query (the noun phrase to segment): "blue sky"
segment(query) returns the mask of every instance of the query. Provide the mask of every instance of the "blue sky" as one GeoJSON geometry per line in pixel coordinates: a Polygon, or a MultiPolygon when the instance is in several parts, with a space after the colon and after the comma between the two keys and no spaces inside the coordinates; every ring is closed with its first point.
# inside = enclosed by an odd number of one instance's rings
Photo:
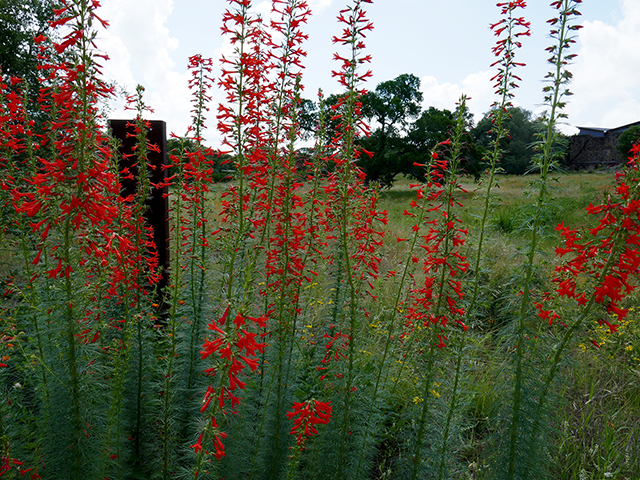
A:
{"type": "MultiPolygon", "coordinates": [[[[477,122],[495,99],[489,80],[494,73],[489,66],[493,61],[491,49],[496,40],[487,26],[499,19],[499,10],[493,0],[376,0],[367,6],[368,16],[376,25],[365,43],[373,59],[371,66],[374,75],[366,87],[373,90],[379,82],[391,79],[403,73],[412,73],[421,79],[425,109],[430,106],[453,109],[461,93],[471,96],[470,106],[477,122]]],[[[169,130],[179,135],[184,133],[189,123],[189,103],[187,63],[188,56],[198,53],[217,60],[226,47],[220,34],[221,16],[228,3],[222,0],[102,0],[102,15],[112,23],[109,29],[100,33],[98,44],[111,58],[104,71],[130,93],[140,83],[146,88],[145,99],[156,112],[150,118],[166,120],[169,130]]],[[[583,28],[573,51],[579,55],[571,69],[574,75],[572,90],[575,94],[566,110],[569,117],[565,132],[573,133],[576,126],[614,127],[640,120],[640,2],[636,0],[585,0],[581,7],[583,28]]],[[[329,94],[338,91],[337,81],[331,77],[331,70],[336,68],[331,56],[336,49],[330,38],[341,31],[335,17],[348,0],[309,0],[313,13],[306,30],[310,37],[306,47],[308,54],[304,76],[305,97],[315,99],[319,87],[329,94]]],[[[530,0],[523,14],[532,24],[532,38],[524,38],[524,46],[518,53],[519,60],[528,64],[520,72],[523,82],[513,102],[536,113],[540,111],[542,80],[547,71],[545,48],[549,45],[547,19],[554,15],[548,0],[530,0]]],[[[207,139],[215,147],[219,141],[215,126],[215,102],[222,98],[220,93],[213,91],[214,101],[209,117],[207,139]]],[[[270,0],[253,0],[253,8],[264,16],[269,14],[270,0]]],[[[111,118],[124,118],[130,116],[114,101],[111,118]]]]}

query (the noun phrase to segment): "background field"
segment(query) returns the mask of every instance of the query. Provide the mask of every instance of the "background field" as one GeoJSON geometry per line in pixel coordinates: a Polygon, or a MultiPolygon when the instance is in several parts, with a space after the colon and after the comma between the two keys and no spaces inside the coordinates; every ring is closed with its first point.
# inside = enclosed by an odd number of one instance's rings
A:
{"type": "MultiPolygon", "coordinates": [[[[558,453],[552,478],[577,480],[610,478],[632,480],[640,475],[640,330],[637,294],[627,299],[632,311],[616,334],[610,334],[609,328],[595,326],[589,335],[601,348],[591,343],[576,345],[571,354],[571,367],[564,372],[564,401],[556,416],[558,453]]],[[[471,375],[466,436],[467,440],[468,479],[482,478],[482,466],[479,457],[485,446],[484,441],[490,432],[486,430],[486,422],[499,402],[500,392],[495,390],[505,360],[498,351],[495,339],[510,320],[507,302],[511,292],[509,288],[522,260],[520,248],[526,244],[527,227],[524,223],[531,200],[529,196],[533,176],[501,176],[496,190],[486,253],[491,259],[486,263],[488,282],[483,312],[471,336],[476,353],[469,356],[484,361],[470,365],[471,375]]],[[[550,275],[557,260],[553,250],[558,243],[559,235],[554,229],[557,223],[564,222],[573,228],[594,221],[586,215],[585,208],[591,203],[605,202],[615,185],[614,174],[610,172],[558,174],[554,183],[553,200],[547,216],[547,236],[540,251],[546,275],[550,275]]],[[[381,205],[389,211],[390,222],[387,240],[389,255],[396,255],[395,236],[404,236],[410,227],[402,212],[416,193],[410,189],[410,180],[401,179],[390,189],[381,193],[381,205]]],[[[478,184],[463,177],[462,186],[469,192],[463,196],[465,222],[471,229],[478,224],[474,213],[480,212],[482,199],[478,184]]]]}

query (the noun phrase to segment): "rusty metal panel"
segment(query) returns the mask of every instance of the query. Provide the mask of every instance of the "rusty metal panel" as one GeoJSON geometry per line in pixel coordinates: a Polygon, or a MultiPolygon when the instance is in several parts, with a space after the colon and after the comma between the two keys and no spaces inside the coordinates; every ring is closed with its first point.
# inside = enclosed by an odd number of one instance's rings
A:
{"type": "MultiPolygon", "coordinates": [[[[168,283],[169,259],[169,218],[168,187],[158,188],[152,187],[150,196],[147,200],[146,222],[153,228],[154,240],[157,248],[159,265],[162,273],[158,292],[163,292],[168,283]]],[[[134,120],[111,119],[108,123],[113,136],[119,140],[118,167],[121,172],[126,166],[133,174],[133,179],[126,179],[122,181],[121,197],[125,197],[135,194],[137,186],[138,174],[134,152],[137,141],[132,124],[134,120]]],[[[149,143],[158,146],[159,152],[149,149],[147,154],[152,184],[164,184],[167,174],[167,146],[166,125],[165,121],[151,121],[147,136],[149,143]]]]}

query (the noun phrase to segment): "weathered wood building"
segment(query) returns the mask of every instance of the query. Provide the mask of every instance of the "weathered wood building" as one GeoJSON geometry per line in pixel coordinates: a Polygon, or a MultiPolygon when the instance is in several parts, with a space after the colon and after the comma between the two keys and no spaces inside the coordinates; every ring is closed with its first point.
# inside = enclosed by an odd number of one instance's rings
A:
{"type": "Polygon", "coordinates": [[[640,125],[640,121],[615,128],[578,127],[580,132],[571,138],[569,148],[569,155],[568,162],[569,168],[576,169],[608,167],[614,167],[618,165],[626,163],[626,159],[618,152],[616,148],[620,135],[632,126],[640,125]]]}

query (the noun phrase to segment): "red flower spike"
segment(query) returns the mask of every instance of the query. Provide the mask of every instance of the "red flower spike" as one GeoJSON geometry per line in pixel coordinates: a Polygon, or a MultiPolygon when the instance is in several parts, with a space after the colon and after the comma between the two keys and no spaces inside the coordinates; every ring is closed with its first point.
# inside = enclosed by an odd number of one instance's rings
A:
{"type": "MultiPolygon", "coordinates": [[[[467,230],[458,227],[459,221],[455,216],[453,207],[459,203],[454,199],[455,192],[460,189],[456,182],[442,182],[443,178],[448,175],[449,165],[448,161],[439,159],[438,151],[433,150],[432,161],[428,169],[431,181],[426,185],[431,189],[426,196],[422,190],[419,195],[420,205],[415,200],[412,205],[423,212],[415,216],[425,217],[424,223],[429,225],[427,234],[420,236],[425,242],[417,245],[424,250],[426,255],[423,264],[423,269],[428,275],[425,280],[425,286],[414,291],[411,296],[413,304],[409,307],[408,318],[418,323],[427,317],[432,306],[433,284],[437,282],[442,283],[441,291],[445,301],[444,303],[456,324],[466,329],[460,318],[464,315],[464,309],[456,307],[456,303],[462,296],[461,283],[453,279],[459,274],[466,271],[468,267],[465,257],[455,249],[464,245],[467,230]],[[426,220],[425,212],[437,212],[432,220],[426,220]],[[439,251],[449,251],[443,257],[439,251]]],[[[443,317],[442,326],[449,325],[449,320],[443,317]]],[[[416,225],[413,229],[416,235],[420,230],[420,225],[416,225]]],[[[412,254],[412,260],[415,264],[417,259],[412,254]]],[[[451,142],[445,141],[440,145],[447,145],[451,142]]],[[[443,347],[445,342],[441,341],[439,346],[443,347]]]]}
{"type": "Polygon", "coordinates": [[[296,435],[297,439],[297,443],[300,448],[304,448],[304,443],[310,437],[319,433],[314,425],[324,424],[328,424],[331,418],[332,412],[332,407],[330,402],[321,402],[314,399],[308,401],[299,403],[294,401],[292,410],[286,414],[288,419],[294,419],[294,424],[290,432],[291,435],[296,435]]]}
{"type": "MultiPolygon", "coordinates": [[[[627,187],[638,184],[640,175],[638,168],[636,151],[625,169],[616,175],[617,188],[604,204],[598,205],[590,204],[587,208],[588,215],[600,215],[599,227],[580,233],[569,229],[562,223],[556,228],[562,235],[564,246],[556,250],[558,256],[562,256],[567,259],[556,268],[556,274],[552,281],[556,284],[556,295],[575,298],[577,305],[582,308],[578,322],[583,322],[582,312],[588,312],[592,304],[601,304],[605,306],[608,313],[617,316],[618,320],[623,320],[627,314],[627,309],[621,308],[619,303],[636,287],[629,282],[640,273],[640,217],[638,213],[639,200],[637,191],[627,187]]],[[[598,324],[608,326],[610,333],[615,333],[620,326],[603,318],[598,318],[598,324]]],[[[597,348],[601,347],[597,342],[590,340],[597,348]]]]}
{"type": "Polygon", "coordinates": [[[198,454],[202,449],[202,443],[204,432],[200,433],[200,434],[196,443],[189,448],[194,448],[195,453],[198,454]]]}
{"type": "MultiPolygon", "coordinates": [[[[215,365],[203,371],[209,376],[218,375],[221,387],[217,396],[212,387],[208,386],[204,396],[201,413],[207,412],[211,422],[211,426],[215,431],[212,441],[215,448],[214,456],[219,459],[226,455],[222,441],[227,435],[218,431],[215,415],[224,409],[226,400],[230,400],[233,414],[241,398],[233,394],[234,390],[245,388],[246,383],[240,379],[241,375],[246,372],[246,365],[252,371],[256,371],[259,365],[258,359],[255,358],[256,352],[262,352],[266,344],[256,342],[257,334],[244,329],[256,324],[266,324],[266,317],[252,317],[237,313],[233,321],[228,322],[231,306],[228,305],[218,320],[212,321],[209,325],[209,331],[214,337],[205,339],[201,353],[202,359],[208,359],[215,365]],[[245,321],[252,320],[251,324],[245,321]]],[[[200,441],[193,446],[200,453],[203,438],[201,434],[200,441]]]]}

